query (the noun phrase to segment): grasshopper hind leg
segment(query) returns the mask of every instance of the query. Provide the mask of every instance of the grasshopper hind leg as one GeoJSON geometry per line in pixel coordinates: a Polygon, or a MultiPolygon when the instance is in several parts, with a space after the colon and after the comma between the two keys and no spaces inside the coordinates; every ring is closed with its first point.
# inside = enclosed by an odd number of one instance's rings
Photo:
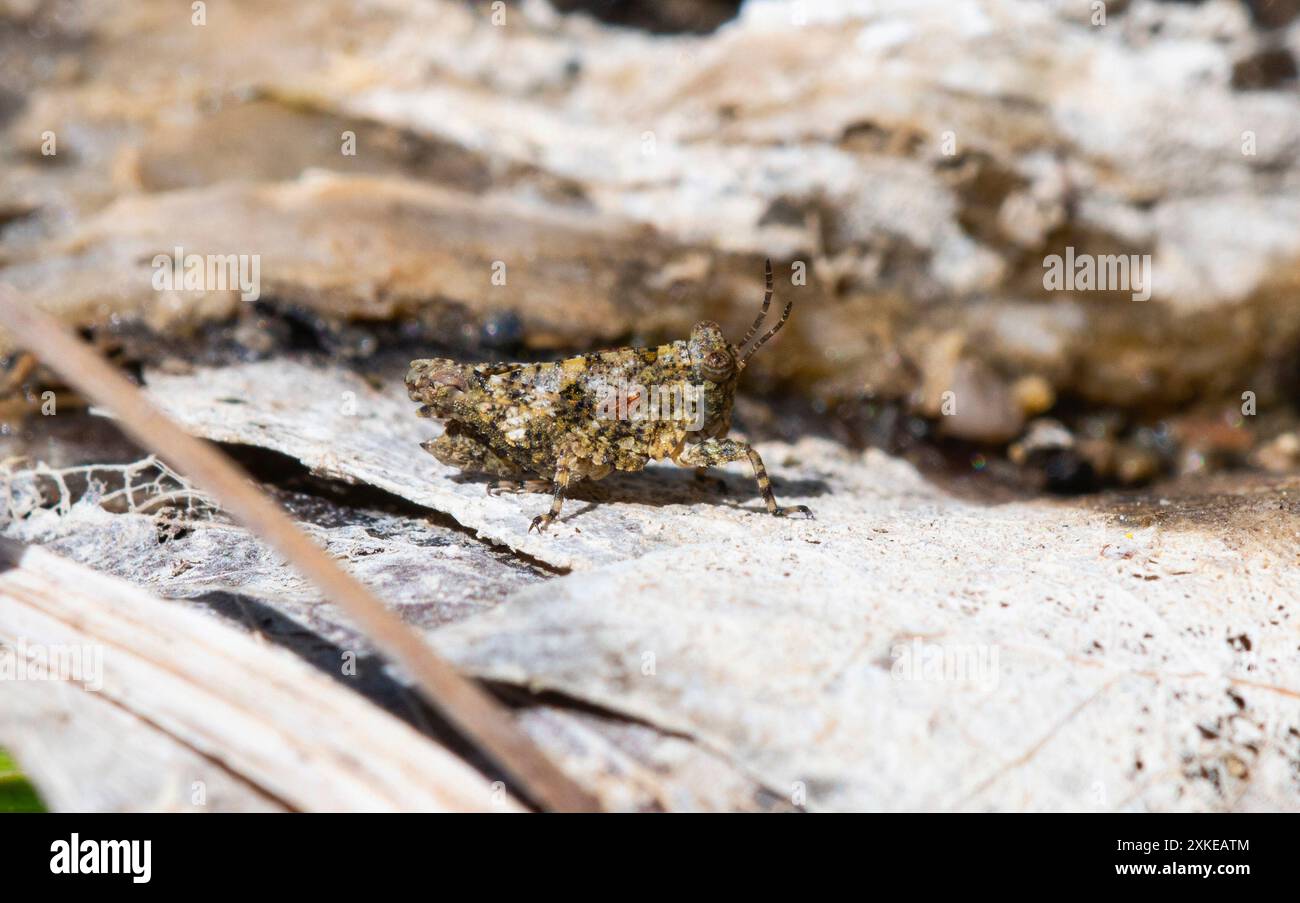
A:
{"type": "Polygon", "coordinates": [[[548,492],[552,490],[552,481],[538,478],[495,452],[487,445],[473,436],[458,430],[449,429],[442,437],[422,443],[422,447],[443,464],[468,472],[484,474],[498,479],[488,483],[486,488],[489,495],[501,492],[548,492]]]}

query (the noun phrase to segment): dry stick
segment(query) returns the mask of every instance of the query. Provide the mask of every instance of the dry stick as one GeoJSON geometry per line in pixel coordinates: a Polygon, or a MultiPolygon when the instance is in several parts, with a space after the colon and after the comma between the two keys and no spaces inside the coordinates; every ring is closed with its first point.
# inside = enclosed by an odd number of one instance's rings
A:
{"type": "Polygon", "coordinates": [[[17,341],[88,398],[112,412],[132,436],[213,497],[241,523],[263,539],[318,587],[325,597],[338,603],[379,646],[413,676],[426,699],[519,785],[525,795],[547,808],[563,811],[593,811],[599,808],[595,800],[566,776],[520,732],[505,709],[430,649],[421,637],[387,609],[363,585],[342,570],[268,498],[252,485],[250,477],[211,445],[184,432],[153,405],[122,374],[46,314],[21,306],[7,287],[0,285],[0,320],[17,341]]]}

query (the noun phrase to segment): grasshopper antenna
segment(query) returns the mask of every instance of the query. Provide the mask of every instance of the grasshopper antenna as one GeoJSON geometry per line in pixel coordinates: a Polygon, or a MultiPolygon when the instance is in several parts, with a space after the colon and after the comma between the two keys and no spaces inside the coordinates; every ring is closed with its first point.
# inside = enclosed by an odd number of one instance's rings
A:
{"type": "Polygon", "coordinates": [[[743,347],[758,330],[766,317],[773,295],[773,277],[770,258],[766,260],[765,270],[766,284],[765,295],[760,312],[751,327],[736,347],[743,347]]]}
{"type": "MultiPolygon", "coordinates": [[[[751,356],[782,328],[789,318],[793,305],[793,300],[787,303],[779,320],[771,329],[759,338],[740,360],[738,367],[742,370],[751,356]]],[[[769,259],[766,264],[766,292],[762,308],[754,323],[740,344],[741,347],[748,341],[761,325],[766,317],[772,296],[773,284],[771,264],[769,259]]]]}

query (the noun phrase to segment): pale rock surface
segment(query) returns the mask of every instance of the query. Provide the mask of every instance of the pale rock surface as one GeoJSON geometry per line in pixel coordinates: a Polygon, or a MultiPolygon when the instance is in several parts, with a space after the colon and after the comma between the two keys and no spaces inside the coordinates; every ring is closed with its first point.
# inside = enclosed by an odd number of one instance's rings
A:
{"type": "Polygon", "coordinates": [[[519,590],[503,606],[431,632],[434,645],[473,673],[538,691],[552,690],[696,739],[781,797],[819,809],[1201,810],[1300,809],[1300,679],[1292,604],[1300,590],[1292,488],[1272,489],[1277,511],[1263,536],[1212,523],[1151,522],[1053,502],[973,503],[940,492],[906,464],[874,451],[856,455],[821,440],[763,445],[783,500],[813,505],[817,521],[772,520],[734,488],[731,502],[694,498],[662,508],[645,497],[622,498],[623,486],[641,480],[647,493],[675,485],[666,475],[631,475],[541,537],[524,532],[538,496],[491,497],[400,448],[401,424],[380,444],[367,437],[363,418],[401,414],[400,391],[357,396],[363,428],[339,429],[325,420],[336,397],[357,388],[347,377],[287,370],[314,388],[302,404],[279,400],[276,379],[255,367],[149,380],[152,396],[203,436],[276,448],[325,473],[376,485],[447,513],[481,534],[572,573],[519,590]],[[240,404],[214,403],[237,389],[240,404]]]}

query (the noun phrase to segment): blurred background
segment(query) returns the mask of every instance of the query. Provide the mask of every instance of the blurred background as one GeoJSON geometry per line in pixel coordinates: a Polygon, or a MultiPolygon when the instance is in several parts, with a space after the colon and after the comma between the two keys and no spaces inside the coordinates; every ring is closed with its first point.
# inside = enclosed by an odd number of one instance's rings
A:
{"type": "MultiPolygon", "coordinates": [[[[677,337],[706,316],[741,334],[761,296],[762,260],[776,261],[779,297],[797,302],[792,324],[746,377],[740,425],[753,435],[791,438],[812,432],[905,454],[925,467],[999,486],[1071,493],[1228,469],[1288,472],[1300,461],[1296,416],[1300,330],[1300,4],[1291,0],[1089,2],[1085,0],[773,0],[686,2],[327,0],[315,3],[2,1],[0,5],[0,279],[82,329],[125,365],[254,359],[307,348],[389,380],[415,355],[531,359],[677,337]],[[258,255],[261,287],[253,300],[226,286],[158,290],[151,260],[178,253],[258,255]],[[1046,285],[1047,262],[1063,256],[1130,259],[1149,285],[1046,285]]],[[[29,411],[40,374],[17,370],[4,413],[12,431],[29,411]]]]}

